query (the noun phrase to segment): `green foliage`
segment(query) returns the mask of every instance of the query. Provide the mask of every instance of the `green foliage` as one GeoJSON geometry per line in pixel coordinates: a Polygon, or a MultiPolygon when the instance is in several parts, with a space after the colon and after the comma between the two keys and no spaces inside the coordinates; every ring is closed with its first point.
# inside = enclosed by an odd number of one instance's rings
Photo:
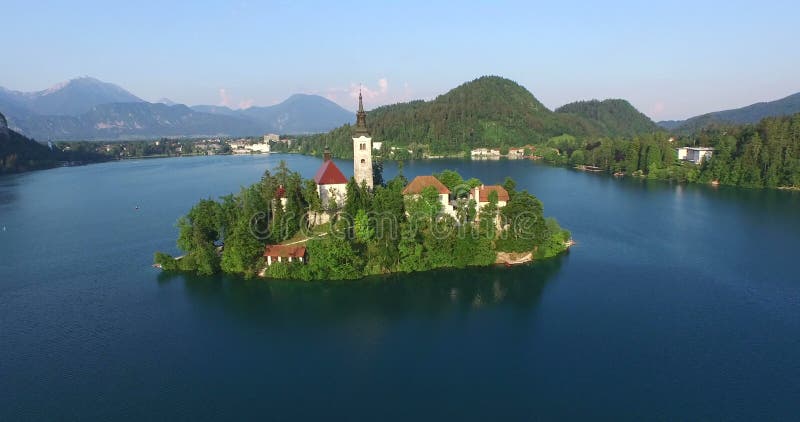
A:
{"type": "Polygon", "coordinates": [[[561,228],[554,218],[546,218],[544,224],[544,230],[542,234],[542,238],[537,247],[536,252],[536,257],[541,259],[552,257],[564,251],[567,247],[567,243],[571,238],[570,232],[561,228]]]}
{"type": "Polygon", "coordinates": [[[645,133],[658,132],[662,131],[651,119],[632,106],[628,101],[620,99],[609,99],[601,101],[596,100],[572,102],[555,110],[559,113],[570,113],[595,122],[605,129],[605,135],[625,136],[630,137],[645,133]]]}
{"type": "Polygon", "coordinates": [[[502,220],[507,226],[503,236],[497,240],[497,249],[506,252],[522,252],[531,251],[546,239],[543,205],[537,198],[526,191],[520,191],[514,197],[501,211],[502,220]]]}
{"type": "Polygon", "coordinates": [[[457,171],[446,169],[441,172],[433,175],[452,192],[455,192],[458,187],[464,184],[464,181],[461,175],[457,171]]]}
{"type": "Polygon", "coordinates": [[[168,254],[160,252],[156,252],[154,256],[154,262],[160,266],[164,271],[173,271],[178,270],[178,261],[176,261],[174,257],[168,254]]]}

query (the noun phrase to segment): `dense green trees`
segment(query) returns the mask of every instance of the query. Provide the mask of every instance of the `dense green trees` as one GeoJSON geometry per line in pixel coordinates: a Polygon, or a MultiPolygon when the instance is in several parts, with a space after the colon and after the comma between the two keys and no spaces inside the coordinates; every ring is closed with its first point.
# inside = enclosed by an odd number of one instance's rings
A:
{"type": "Polygon", "coordinates": [[[266,266],[261,256],[265,245],[279,243],[291,237],[306,237],[308,263],[274,263],[265,270],[268,277],[308,280],[360,278],[366,275],[403,271],[423,271],[436,268],[488,265],[494,262],[498,251],[548,251],[542,257],[564,251],[570,233],[560,229],[555,222],[545,223],[541,201],[526,192],[517,192],[515,182],[509,178],[503,183],[512,198],[508,206],[499,207],[497,192],[490,193],[489,202],[476,216],[474,200],[467,200],[468,187],[481,185],[475,178],[465,182],[457,172],[446,170],[440,174],[444,182],[465,193],[455,199],[459,210],[456,216],[443,213],[438,191],[430,186],[419,195],[411,197],[401,194],[408,181],[401,175],[370,190],[351,179],[347,187],[347,200],[340,214],[334,216],[326,231],[310,232],[304,214],[320,210],[319,199],[309,185],[282,163],[273,172],[267,171],[260,182],[217,201],[206,199],[200,201],[178,222],[179,232],[178,245],[186,254],[177,260],[163,253],[156,253],[155,260],[166,270],[192,271],[205,275],[223,272],[254,276],[266,266]],[[283,197],[286,202],[284,206],[278,205],[283,197]]]}
{"type": "Polygon", "coordinates": [[[725,185],[760,188],[800,187],[800,113],[794,116],[767,118],[758,124],[706,130],[694,136],[675,139],[667,134],[640,135],[630,139],[620,138],[602,138],[596,141],[582,141],[563,136],[551,138],[538,151],[546,161],[556,164],[587,165],[597,166],[609,172],[620,172],[657,179],[707,183],[715,181],[725,185]],[[715,148],[714,155],[700,166],[677,160],[676,147],[686,144],[696,146],[710,146],[715,148]]]}

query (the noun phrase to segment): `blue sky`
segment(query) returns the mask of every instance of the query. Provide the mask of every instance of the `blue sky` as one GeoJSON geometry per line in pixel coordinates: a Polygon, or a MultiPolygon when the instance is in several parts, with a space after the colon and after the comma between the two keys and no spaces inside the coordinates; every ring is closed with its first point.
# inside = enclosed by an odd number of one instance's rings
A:
{"type": "Polygon", "coordinates": [[[775,99],[800,91],[800,2],[700,2],[475,1],[471,2],[417,1],[372,2],[360,1],[297,2],[289,1],[157,1],[115,2],[97,1],[46,2],[5,0],[0,8],[3,15],[4,65],[0,66],[0,86],[23,91],[40,90],[70,78],[87,75],[118,84],[150,102],[164,97],[186,104],[225,104],[235,108],[278,103],[293,93],[314,93],[329,97],[349,109],[355,109],[354,93],[363,82],[367,107],[413,99],[430,99],[464,82],[489,73],[517,80],[551,109],[579,99],[624,98],[656,120],[678,118],[775,99]]]}

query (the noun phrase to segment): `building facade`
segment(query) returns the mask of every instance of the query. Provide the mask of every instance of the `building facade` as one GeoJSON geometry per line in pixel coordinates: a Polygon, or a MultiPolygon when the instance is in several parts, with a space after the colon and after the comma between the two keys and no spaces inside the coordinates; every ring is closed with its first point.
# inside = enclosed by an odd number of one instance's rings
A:
{"type": "Polygon", "coordinates": [[[678,155],[678,159],[692,162],[696,164],[700,163],[704,160],[710,159],[713,154],[714,148],[710,147],[681,147],[676,149],[678,155]]]}

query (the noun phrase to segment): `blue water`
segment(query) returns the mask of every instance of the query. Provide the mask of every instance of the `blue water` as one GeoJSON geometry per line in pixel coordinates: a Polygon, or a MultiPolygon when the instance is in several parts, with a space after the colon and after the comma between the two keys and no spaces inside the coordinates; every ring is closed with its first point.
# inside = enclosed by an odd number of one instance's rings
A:
{"type": "MultiPolygon", "coordinates": [[[[332,283],[281,282],[223,277],[205,278],[163,274],[150,267],[154,250],[177,253],[175,221],[200,198],[224,195],[254,182],[281,159],[309,178],[320,163],[318,159],[292,155],[181,158],[131,161],[50,170],[0,178],[0,420],[106,419],[264,419],[268,420],[327,419],[410,420],[445,419],[786,420],[800,415],[800,284],[797,247],[800,243],[800,197],[797,193],[688,186],[608,177],[521,161],[421,161],[406,163],[403,171],[409,177],[450,168],[495,184],[508,175],[545,202],[545,214],[557,217],[579,242],[568,255],[529,266],[448,271],[332,283]]],[[[349,177],[350,165],[340,161],[340,167],[349,177]]],[[[387,178],[398,170],[388,163],[387,178]]]]}

